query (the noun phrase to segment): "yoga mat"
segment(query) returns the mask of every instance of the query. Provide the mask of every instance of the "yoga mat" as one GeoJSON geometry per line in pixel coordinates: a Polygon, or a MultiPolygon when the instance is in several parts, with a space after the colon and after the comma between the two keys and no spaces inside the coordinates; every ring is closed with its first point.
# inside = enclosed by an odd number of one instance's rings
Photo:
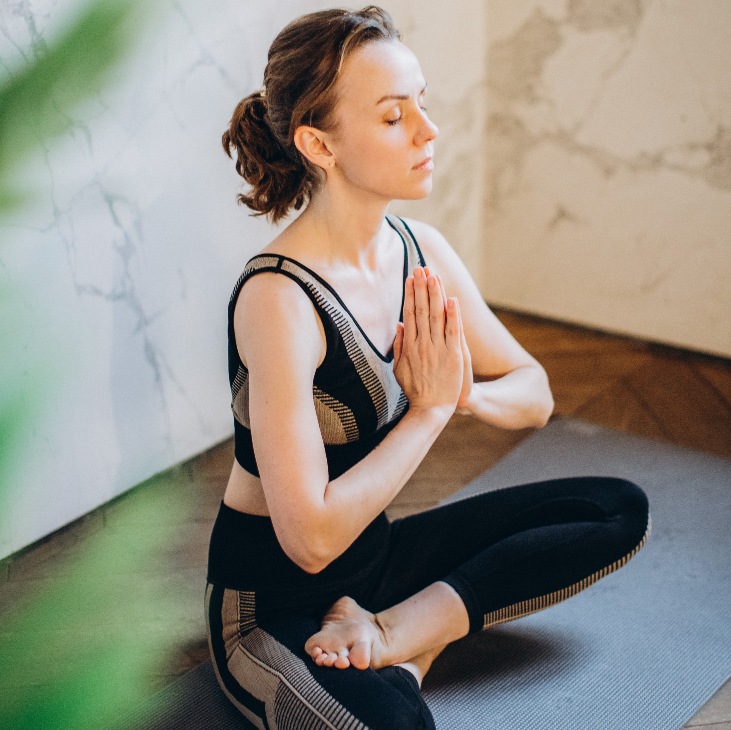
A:
{"type": "MultiPolygon", "coordinates": [[[[731,562],[731,461],[627,435],[576,420],[556,419],[453,497],[449,501],[476,493],[552,477],[595,474],[626,477],[642,486],[649,495],[654,530],[647,545],[628,565],[571,599],[546,610],[488,630],[451,645],[438,659],[425,681],[424,694],[440,730],[670,730],[682,727],[731,673],[731,584],[728,567],[731,562]]],[[[218,688],[208,661],[163,690],[128,727],[161,730],[251,728],[232,708],[218,688]]]]}

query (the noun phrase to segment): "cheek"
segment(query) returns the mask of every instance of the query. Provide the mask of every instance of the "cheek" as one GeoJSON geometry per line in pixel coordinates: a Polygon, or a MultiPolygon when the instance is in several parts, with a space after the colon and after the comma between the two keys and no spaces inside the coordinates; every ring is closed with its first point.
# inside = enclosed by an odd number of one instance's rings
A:
{"type": "Polygon", "coordinates": [[[395,130],[388,130],[382,134],[364,133],[351,135],[343,147],[343,153],[341,157],[343,169],[350,175],[360,177],[384,173],[391,167],[398,167],[403,157],[403,144],[395,130]]]}

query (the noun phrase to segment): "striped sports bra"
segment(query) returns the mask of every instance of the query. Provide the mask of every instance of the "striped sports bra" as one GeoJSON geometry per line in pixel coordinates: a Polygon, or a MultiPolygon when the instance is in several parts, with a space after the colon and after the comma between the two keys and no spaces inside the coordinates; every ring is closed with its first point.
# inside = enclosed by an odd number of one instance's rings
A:
{"type": "MultiPolygon", "coordinates": [[[[234,331],[234,309],[240,292],[247,279],[261,272],[275,272],[289,277],[299,285],[311,300],[323,324],[326,340],[326,355],[313,377],[313,397],[316,414],[326,453],[330,479],[334,479],[363,458],[381,442],[408,409],[408,402],[393,373],[393,352],[386,358],[374,346],[335,290],[315,272],[295,260],[281,254],[259,254],[250,260],[237,282],[230,300],[228,312],[228,350],[234,432],[235,459],[244,469],[255,476],[259,475],[251,436],[248,403],[248,371],[239,356],[234,331]]],[[[388,215],[386,221],[399,235],[404,249],[403,282],[415,266],[425,266],[422,253],[408,225],[400,218],[388,215]]],[[[403,320],[403,294],[400,319],[403,320]]]]}

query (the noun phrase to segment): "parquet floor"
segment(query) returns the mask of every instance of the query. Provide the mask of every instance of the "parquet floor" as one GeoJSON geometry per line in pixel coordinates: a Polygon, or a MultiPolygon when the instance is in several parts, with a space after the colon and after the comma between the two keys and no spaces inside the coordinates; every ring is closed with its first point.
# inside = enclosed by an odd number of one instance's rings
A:
{"type": "MultiPolygon", "coordinates": [[[[130,556],[112,575],[102,570],[97,578],[86,576],[84,580],[107,580],[116,603],[135,603],[138,609],[115,618],[78,615],[80,607],[45,627],[46,662],[29,662],[23,670],[3,679],[6,698],[44,695],[56,680],[45,669],[51,661],[73,662],[79,651],[79,642],[95,642],[102,648],[110,630],[130,623],[129,615],[137,616],[136,635],[151,642],[174,621],[178,628],[162,659],[135,677],[145,692],[152,693],[207,658],[202,615],[202,601],[208,536],[226,481],[232,457],[232,446],[229,440],[102,507],[40,543],[0,563],[0,656],[4,644],[22,646],[28,639],[20,629],[5,629],[4,616],[32,605],[49,585],[67,575],[73,581],[72,562],[89,551],[91,544],[130,556]],[[165,529],[172,538],[152,559],[137,560],[139,536],[165,529]]],[[[631,433],[731,458],[731,361],[591,331],[520,314],[498,311],[498,315],[519,340],[547,368],[556,401],[555,414],[580,418],[631,433]]],[[[504,432],[456,415],[388,512],[396,516],[424,509],[460,488],[516,446],[530,431],[504,432]]],[[[731,730],[731,683],[727,683],[685,727],[702,727],[706,730],[731,730]]]]}

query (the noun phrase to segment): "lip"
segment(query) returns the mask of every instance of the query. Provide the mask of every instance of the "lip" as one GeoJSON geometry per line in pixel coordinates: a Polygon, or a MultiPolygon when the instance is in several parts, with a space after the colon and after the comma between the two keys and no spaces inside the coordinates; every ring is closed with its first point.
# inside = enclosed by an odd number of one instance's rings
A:
{"type": "Polygon", "coordinates": [[[429,156],[420,163],[411,168],[416,171],[432,171],[434,168],[433,157],[429,156]]]}

